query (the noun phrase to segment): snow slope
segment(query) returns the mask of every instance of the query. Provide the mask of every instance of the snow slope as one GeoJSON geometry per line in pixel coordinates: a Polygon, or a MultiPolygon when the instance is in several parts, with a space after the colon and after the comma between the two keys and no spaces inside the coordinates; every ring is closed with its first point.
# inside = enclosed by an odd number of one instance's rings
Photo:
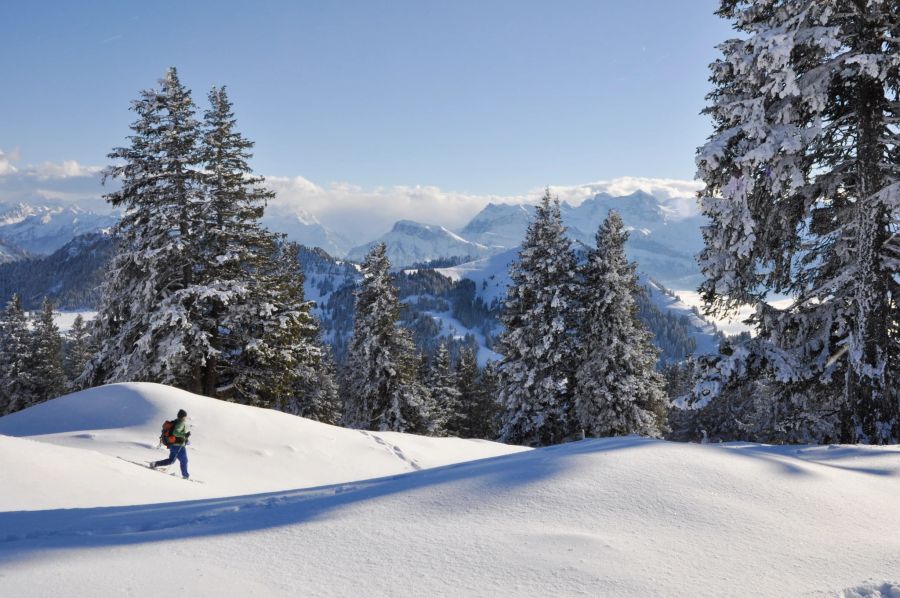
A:
{"type": "MultiPolygon", "coordinates": [[[[521,450],[501,444],[471,440],[424,438],[401,434],[366,432],[335,427],[273,411],[224,402],[156,384],[134,383],[110,385],[76,393],[0,418],[0,434],[26,438],[5,438],[4,442],[20,448],[0,451],[0,470],[28,479],[31,464],[23,470],[19,460],[8,458],[18,452],[57,451],[63,462],[87,462],[92,469],[81,474],[96,475],[106,489],[99,503],[75,502],[69,492],[58,493],[54,508],[130,504],[133,498],[129,490],[135,479],[171,484],[164,491],[145,496],[144,501],[170,500],[175,497],[191,498],[197,495],[197,486],[177,479],[158,479],[160,474],[117,460],[117,456],[136,461],[162,460],[169,452],[155,448],[163,420],[172,419],[181,407],[189,413],[193,441],[189,447],[190,469],[195,477],[205,482],[203,489],[205,496],[223,496],[321,485],[405,472],[521,450]],[[411,441],[417,449],[407,449],[406,440],[411,441]],[[122,476],[123,464],[128,475],[122,476]]],[[[0,509],[28,508],[27,502],[9,502],[6,495],[0,496],[0,509]]],[[[52,478],[58,473],[53,469],[39,479],[52,478]]]]}
{"type": "Polygon", "coordinates": [[[900,447],[770,447],[750,444],[696,445],[627,438],[592,440],[410,472],[412,459],[423,466],[516,450],[498,445],[339,430],[305,422],[297,429],[284,416],[209,400],[153,385],[116,385],[70,396],[0,420],[0,432],[26,434],[27,438],[0,437],[0,589],[9,596],[148,596],[158,593],[161,578],[174,594],[198,596],[896,596],[900,574],[900,447]],[[110,453],[146,454],[150,423],[181,404],[193,415],[196,439],[191,461],[208,483],[190,484],[110,458],[110,453]],[[307,487],[345,475],[358,480],[307,487]],[[268,492],[240,488],[271,486],[268,492]]]}

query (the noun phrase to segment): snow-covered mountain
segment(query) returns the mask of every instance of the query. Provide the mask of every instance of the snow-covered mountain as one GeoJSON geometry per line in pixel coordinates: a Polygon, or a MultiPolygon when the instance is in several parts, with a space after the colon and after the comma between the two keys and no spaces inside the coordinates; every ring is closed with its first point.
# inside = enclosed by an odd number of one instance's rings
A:
{"type": "Polygon", "coordinates": [[[136,383],[101,387],[64,397],[0,419],[0,558],[4,596],[148,596],[177,579],[177,594],[193,596],[577,596],[831,596],[884,597],[900,595],[900,555],[893,530],[900,528],[900,448],[887,446],[769,446],[745,443],[699,445],[626,437],[590,440],[531,450],[488,442],[342,429],[273,411],[214,400],[158,385],[136,383]],[[161,457],[163,451],[154,449],[161,422],[184,407],[193,427],[189,455],[192,476],[205,483],[191,483],[117,458],[144,461],[161,457]]]}
{"type": "Polygon", "coordinates": [[[313,215],[302,209],[294,208],[287,210],[279,208],[267,208],[262,219],[262,224],[273,231],[285,234],[289,240],[311,248],[316,247],[323,249],[331,255],[342,256],[350,249],[352,243],[341,235],[329,229],[320,223],[313,215]]]}
{"type": "Polygon", "coordinates": [[[458,233],[463,237],[482,244],[507,248],[518,247],[522,243],[527,228],[535,213],[535,206],[531,204],[502,204],[490,203],[474,217],[458,233]]]}
{"type": "Polygon", "coordinates": [[[380,241],[386,244],[388,257],[395,268],[402,268],[438,260],[459,259],[468,260],[485,256],[503,249],[468,240],[450,231],[442,226],[425,224],[407,220],[397,221],[391,230],[374,241],[356,247],[349,251],[346,258],[352,261],[361,262],[374,245],[380,241]]]}
{"type": "MultiPolygon", "coordinates": [[[[594,245],[596,232],[611,208],[618,211],[631,233],[626,248],[630,259],[637,261],[639,270],[673,288],[695,289],[701,280],[699,270],[694,257],[703,247],[700,229],[704,222],[703,217],[682,211],[679,203],[662,201],[645,192],[639,191],[626,196],[616,196],[600,193],[575,206],[565,202],[561,203],[561,214],[572,238],[589,247],[594,245]]],[[[528,224],[533,217],[536,206],[529,204],[492,204],[487,206],[459,231],[462,237],[476,242],[502,246],[508,249],[518,247],[524,238],[528,224]]]]}
{"type": "Polygon", "coordinates": [[[20,249],[0,241],[0,264],[2,264],[17,261],[25,258],[29,255],[20,249]]]}
{"type": "Polygon", "coordinates": [[[99,213],[87,211],[73,205],[35,205],[20,203],[15,205],[0,205],[0,255],[6,254],[4,247],[17,259],[30,255],[49,255],[68,243],[77,236],[102,230],[113,226],[118,220],[118,215],[114,213],[99,213]]]}

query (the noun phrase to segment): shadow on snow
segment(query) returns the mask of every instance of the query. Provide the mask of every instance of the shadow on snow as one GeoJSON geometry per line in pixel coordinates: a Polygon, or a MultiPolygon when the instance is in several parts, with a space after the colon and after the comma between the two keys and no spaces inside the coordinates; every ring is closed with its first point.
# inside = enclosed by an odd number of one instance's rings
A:
{"type": "MultiPolygon", "coordinates": [[[[323,519],[346,507],[380,498],[456,482],[469,483],[454,490],[470,496],[509,492],[552,477],[573,465],[569,459],[578,455],[648,448],[661,442],[631,436],[584,441],[380,478],[318,487],[221,498],[127,506],[0,512],[0,564],[28,558],[31,553],[58,549],[118,546],[257,531],[323,519]]],[[[891,475],[893,471],[832,464],[827,462],[833,458],[853,456],[898,455],[897,451],[845,449],[841,447],[777,447],[732,444],[728,445],[708,445],[701,450],[721,450],[747,458],[760,458],[788,475],[816,476],[815,465],[850,469],[860,474],[891,475]]],[[[448,509],[454,509],[455,501],[447,501],[448,509]]]]}

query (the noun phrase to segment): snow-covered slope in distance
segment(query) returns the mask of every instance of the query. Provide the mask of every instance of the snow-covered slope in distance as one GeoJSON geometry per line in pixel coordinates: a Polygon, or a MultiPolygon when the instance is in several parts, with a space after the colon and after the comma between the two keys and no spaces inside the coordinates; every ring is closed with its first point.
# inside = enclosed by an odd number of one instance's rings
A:
{"type": "Polygon", "coordinates": [[[474,259],[502,250],[498,247],[492,247],[465,239],[441,226],[425,224],[407,220],[396,222],[392,230],[372,242],[357,246],[348,252],[346,259],[361,263],[367,254],[376,243],[383,242],[387,248],[387,255],[393,267],[403,268],[436,260],[452,258],[474,259]]]}
{"type": "Polygon", "coordinates": [[[504,300],[511,281],[509,275],[509,267],[518,259],[519,247],[487,257],[450,267],[436,269],[436,271],[454,281],[465,279],[472,280],[476,286],[476,292],[487,305],[498,304],[504,300]]]}
{"type": "MultiPolygon", "coordinates": [[[[460,443],[418,437],[303,428],[289,435],[283,418],[229,405],[145,384],[102,388],[0,420],[5,431],[42,436],[0,437],[0,466],[5,475],[0,498],[0,564],[4,596],[143,596],[158,592],[161,577],[177,580],[177,593],[194,596],[640,596],[891,596],[900,575],[900,513],[895,500],[900,488],[899,447],[715,445],[678,444],[632,437],[586,441],[373,479],[388,468],[405,470],[412,454],[420,463],[437,465],[451,453],[460,460],[460,443]],[[197,477],[204,470],[207,484],[191,484],[114,459],[109,450],[145,452],[146,421],[165,415],[183,404],[194,416],[196,441],[191,456],[197,477]],[[342,473],[363,472],[366,479],[306,488],[297,487],[298,470],[320,471],[324,463],[343,464],[342,473]],[[249,478],[282,488],[263,493],[240,493],[249,478]]],[[[483,442],[484,457],[498,446],[483,442]]]]}
{"type": "MultiPolygon", "coordinates": [[[[509,269],[512,263],[518,259],[518,247],[489,257],[452,267],[436,269],[436,271],[452,280],[470,279],[475,282],[476,292],[487,305],[498,305],[505,300],[507,289],[510,284],[509,269]]],[[[645,276],[641,276],[639,282],[647,289],[649,298],[652,304],[662,311],[687,318],[689,322],[689,328],[696,344],[694,355],[703,355],[717,352],[720,339],[716,326],[707,320],[697,315],[690,305],[684,303],[680,299],[669,294],[657,283],[645,276]]]]}

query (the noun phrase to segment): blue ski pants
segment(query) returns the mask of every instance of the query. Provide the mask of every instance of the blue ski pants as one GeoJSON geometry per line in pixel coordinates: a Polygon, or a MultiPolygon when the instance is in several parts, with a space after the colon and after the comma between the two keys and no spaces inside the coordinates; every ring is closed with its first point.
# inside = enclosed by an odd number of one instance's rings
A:
{"type": "Polygon", "coordinates": [[[154,465],[157,467],[162,467],[170,465],[174,463],[176,459],[179,460],[182,476],[186,478],[189,477],[188,468],[188,460],[187,449],[185,445],[180,446],[174,445],[169,447],[170,453],[168,459],[157,461],[154,465]]]}

